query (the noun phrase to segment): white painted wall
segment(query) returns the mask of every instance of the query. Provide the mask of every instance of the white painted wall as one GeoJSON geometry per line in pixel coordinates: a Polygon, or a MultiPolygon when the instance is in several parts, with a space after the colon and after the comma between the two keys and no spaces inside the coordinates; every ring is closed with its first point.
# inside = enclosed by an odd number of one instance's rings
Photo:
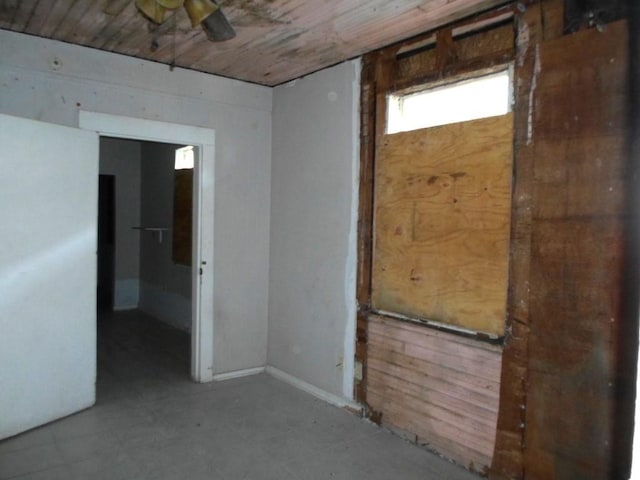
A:
{"type": "Polygon", "coordinates": [[[355,340],[355,305],[356,237],[359,152],[358,148],[359,129],[358,114],[360,61],[350,61],[276,88],[274,94],[272,167],[270,291],[268,364],[284,372],[334,395],[352,398],[353,361],[355,340]]]}
{"type": "Polygon", "coordinates": [[[184,331],[191,331],[191,267],[174,263],[173,257],[174,166],[176,149],[184,146],[159,143],[143,142],[142,146],[141,211],[141,225],[148,226],[167,227],[168,231],[163,234],[162,242],[159,241],[159,234],[148,231],[141,232],[140,241],[140,309],[154,317],[184,331]]]}
{"type": "Polygon", "coordinates": [[[140,232],[131,228],[140,225],[140,204],[141,142],[104,137],[100,139],[100,174],[115,175],[115,272],[114,309],[118,310],[136,308],[139,301],[139,252],[140,232]]]}
{"type": "Polygon", "coordinates": [[[216,130],[214,273],[215,334],[214,345],[214,374],[265,365],[266,359],[268,305],[271,123],[272,89],[177,68],[172,72],[164,65],[63,43],[0,30],[0,112],[53,123],[77,127],[79,109],[90,111],[211,128],[216,130]],[[51,65],[54,58],[62,65],[57,71],[51,65]]]}

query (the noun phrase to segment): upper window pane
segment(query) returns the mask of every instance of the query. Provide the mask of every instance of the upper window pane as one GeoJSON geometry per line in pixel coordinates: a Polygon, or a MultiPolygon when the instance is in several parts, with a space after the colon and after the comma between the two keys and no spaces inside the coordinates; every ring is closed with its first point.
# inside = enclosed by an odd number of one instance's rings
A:
{"type": "Polygon", "coordinates": [[[387,133],[395,133],[488,117],[503,115],[509,112],[511,108],[511,80],[510,69],[498,73],[485,76],[411,94],[403,95],[388,95],[388,106],[387,133]]]}

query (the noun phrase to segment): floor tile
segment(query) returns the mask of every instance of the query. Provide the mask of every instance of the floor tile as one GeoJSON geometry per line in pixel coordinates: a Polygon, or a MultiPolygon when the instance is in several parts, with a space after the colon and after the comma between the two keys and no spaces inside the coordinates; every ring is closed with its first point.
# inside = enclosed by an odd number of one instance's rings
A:
{"type": "Polygon", "coordinates": [[[266,374],[206,384],[194,384],[189,377],[189,336],[136,311],[111,314],[99,321],[97,406],[22,435],[0,442],[0,480],[19,478],[23,480],[283,480],[390,480],[474,480],[477,476],[346,411],[328,404],[266,374]]]}
{"type": "Polygon", "coordinates": [[[64,459],[55,445],[51,444],[47,445],[32,447],[6,453],[0,454],[0,479],[4,480],[21,475],[38,472],[47,469],[64,464],[64,459]]]}

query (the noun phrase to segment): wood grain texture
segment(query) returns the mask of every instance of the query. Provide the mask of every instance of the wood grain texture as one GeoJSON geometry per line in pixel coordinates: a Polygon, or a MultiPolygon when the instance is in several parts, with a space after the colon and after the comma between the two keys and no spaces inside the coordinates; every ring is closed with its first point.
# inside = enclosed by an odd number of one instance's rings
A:
{"type": "Polygon", "coordinates": [[[544,24],[541,5],[537,2],[516,16],[516,60],[514,64],[515,83],[514,88],[514,139],[514,180],[512,202],[512,224],[509,267],[509,285],[507,301],[507,333],[504,348],[500,395],[500,406],[494,455],[489,477],[496,480],[524,479],[524,433],[527,399],[528,358],[530,314],[530,285],[532,218],[534,183],[534,158],[535,146],[529,139],[529,125],[534,113],[531,98],[536,89],[537,75],[536,44],[542,41],[544,24]]]}
{"type": "Polygon", "coordinates": [[[636,320],[622,317],[625,219],[627,118],[627,27],[625,22],[610,24],[602,34],[594,29],[546,41],[539,46],[539,76],[533,100],[536,110],[533,117],[532,142],[536,145],[534,157],[534,191],[530,283],[530,325],[525,443],[525,471],[528,478],[624,478],[625,465],[618,461],[623,455],[612,450],[616,405],[616,360],[620,354],[618,331],[636,320]]]}
{"type": "Polygon", "coordinates": [[[411,37],[426,31],[490,8],[502,2],[498,0],[334,0],[319,2],[300,0],[226,0],[219,2],[225,14],[237,32],[236,38],[222,43],[210,43],[200,28],[192,29],[184,11],[177,12],[175,26],[172,19],[159,27],[151,25],[136,11],[133,0],[22,0],[0,2],[0,28],[61,40],[170,64],[175,60],[176,65],[266,85],[277,85],[373,50],[411,37]],[[152,41],[158,45],[152,48],[152,41]]]}
{"type": "Polygon", "coordinates": [[[506,303],[508,249],[510,228],[513,128],[513,116],[508,115],[386,136],[378,152],[375,183],[375,240],[373,270],[373,308],[437,321],[499,336],[503,335],[506,303]]]}
{"type": "Polygon", "coordinates": [[[493,450],[499,400],[498,395],[501,364],[501,348],[416,325],[372,314],[369,318],[369,339],[367,397],[371,407],[381,413],[382,424],[411,433],[413,439],[466,466],[481,472],[490,464],[493,450]]]}

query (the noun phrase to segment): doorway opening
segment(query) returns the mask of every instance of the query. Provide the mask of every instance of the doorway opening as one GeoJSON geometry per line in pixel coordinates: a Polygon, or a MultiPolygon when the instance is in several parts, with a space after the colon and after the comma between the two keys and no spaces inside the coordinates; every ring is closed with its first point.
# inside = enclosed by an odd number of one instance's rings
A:
{"type": "MultiPolygon", "coordinates": [[[[158,293],[173,290],[185,293],[185,277],[190,280],[190,302],[186,302],[190,309],[187,320],[182,322],[191,330],[190,378],[198,382],[213,381],[213,336],[214,332],[213,299],[213,278],[214,162],[214,131],[210,129],[120,116],[81,111],[79,115],[79,128],[97,132],[99,136],[146,146],[151,156],[158,155],[163,146],[171,144],[171,149],[166,148],[167,162],[173,176],[176,147],[193,146],[194,165],[192,170],[191,265],[176,275],[168,274],[166,284],[154,285],[145,292],[145,287],[138,277],[137,292],[135,277],[124,276],[120,285],[116,282],[114,292],[114,305],[135,306],[136,293],[139,301],[145,302],[143,296],[148,295],[152,299],[146,303],[161,310],[163,306],[158,293]],[[181,288],[169,283],[182,276],[181,288]]],[[[151,216],[147,226],[138,221],[128,233],[137,231],[139,242],[147,242],[151,248],[160,249],[167,247],[169,230],[158,217],[151,216]]],[[[152,193],[147,207],[153,212],[157,207],[152,193]]],[[[158,170],[150,167],[150,175],[158,174],[158,170]]],[[[172,211],[173,195],[167,200],[172,211]]],[[[137,261],[146,262],[140,255],[137,261]]],[[[140,178],[143,178],[141,162],[140,178]]],[[[121,211],[132,213],[127,208],[121,211]]],[[[119,231],[116,224],[116,239],[119,231]]],[[[155,264],[150,268],[161,268],[155,264]]],[[[119,185],[116,178],[116,191],[119,185]]],[[[143,202],[140,206],[142,215],[143,202]]]]}
{"type": "MultiPolygon", "coordinates": [[[[192,308],[192,262],[193,146],[115,138],[103,136],[100,140],[98,242],[98,359],[97,392],[98,400],[124,388],[122,379],[126,378],[128,385],[135,379],[145,381],[145,372],[154,371],[154,378],[166,380],[188,378],[189,373],[192,308]],[[176,159],[180,159],[180,168],[176,169],[176,159]]],[[[162,381],[155,387],[162,389],[162,381]]]]}

